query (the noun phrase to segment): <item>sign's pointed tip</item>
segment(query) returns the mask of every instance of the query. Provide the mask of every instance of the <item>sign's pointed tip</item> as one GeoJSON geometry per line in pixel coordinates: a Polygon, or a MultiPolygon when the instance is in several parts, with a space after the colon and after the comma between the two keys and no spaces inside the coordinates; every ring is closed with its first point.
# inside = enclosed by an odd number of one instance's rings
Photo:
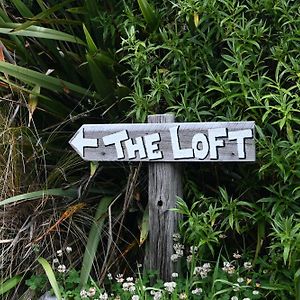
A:
{"type": "Polygon", "coordinates": [[[83,157],[83,127],[81,126],[78,130],[73,136],[70,140],[69,143],[76,152],[82,157],[83,157]]]}

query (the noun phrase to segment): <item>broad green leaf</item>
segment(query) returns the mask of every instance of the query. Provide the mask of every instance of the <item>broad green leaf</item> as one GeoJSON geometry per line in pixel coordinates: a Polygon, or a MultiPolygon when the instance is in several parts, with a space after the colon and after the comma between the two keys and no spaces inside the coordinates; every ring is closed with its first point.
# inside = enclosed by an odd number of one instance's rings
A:
{"type": "Polygon", "coordinates": [[[42,73],[8,63],[0,61],[0,68],[1,72],[5,73],[18,79],[31,84],[36,85],[43,87],[52,91],[65,92],[68,90],[75,92],[82,95],[88,95],[92,96],[92,94],[85,89],[81,87],[66,81],[43,74],[42,73]]]}
{"type": "Polygon", "coordinates": [[[87,53],[86,57],[88,62],[88,64],[95,87],[99,95],[103,98],[110,103],[110,97],[113,95],[114,91],[113,87],[111,83],[106,77],[91,55],[87,53]]]}
{"type": "Polygon", "coordinates": [[[0,295],[2,295],[14,288],[17,284],[21,281],[22,277],[21,275],[17,275],[5,281],[0,283],[0,295]]]}
{"type": "Polygon", "coordinates": [[[85,286],[88,280],[92,267],[95,256],[101,236],[101,234],[104,222],[105,216],[107,213],[108,208],[114,198],[112,197],[103,197],[100,201],[94,217],[94,220],[90,230],[83,258],[81,271],[80,274],[80,286],[83,287],[85,286]]]}
{"type": "Polygon", "coordinates": [[[149,3],[147,0],[138,0],[138,3],[141,11],[150,30],[153,31],[157,29],[159,24],[158,14],[154,9],[149,3]]]}
{"type": "Polygon", "coordinates": [[[88,47],[88,52],[92,55],[94,55],[97,51],[98,50],[97,47],[94,42],[92,38],[85,25],[83,23],[83,28],[86,39],[86,40],[88,47]]]}
{"type": "Polygon", "coordinates": [[[62,296],[54,273],[50,265],[47,260],[39,256],[38,261],[42,266],[46,274],[57,300],[62,300],[62,296]]]}
{"type": "Polygon", "coordinates": [[[77,37],[57,30],[51,29],[44,27],[32,25],[27,28],[23,30],[19,30],[19,27],[23,25],[16,23],[1,23],[0,26],[0,33],[5,34],[18,36],[22,36],[40,38],[55,40],[57,40],[85,45],[85,44],[82,40],[77,37]]]}

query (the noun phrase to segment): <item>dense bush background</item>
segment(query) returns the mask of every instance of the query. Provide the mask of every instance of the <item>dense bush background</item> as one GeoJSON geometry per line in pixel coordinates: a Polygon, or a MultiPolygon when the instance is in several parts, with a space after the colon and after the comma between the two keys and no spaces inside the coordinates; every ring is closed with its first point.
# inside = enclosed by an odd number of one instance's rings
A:
{"type": "MultiPolygon", "coordinates": [[[[23,202],[17,206],[6,205],[1,212],[4,231],[1,239],[14,239],[14,245],[4,244],[2,254],[12,253],[11,259],[4,259],[2,269],[11,268],[6,277],[24,270],[31,264],[18,262],[20,253],[32,262],[36,254],[26,252],[21,245],[29,244],[32,239],[28,224],[34,228],[35,235],[40,236],[48,227],[39,227],[46,220],[57,219],[78,197],[89,205],[72,218],[65,219],[64,228],[73,228],[52,234],[53,244],[61,245],[79,235],[82,241],[78,249],[82,249],[89,227],[83,220],[91,220],[100,196],[121,194],[114,208],[114,236],[117,246],[106,267],[97,271],[102,274],[124,252],[130,262],[130,253],[140,252],[136,240],[147,198],[145,191],[146,180],[143,168],[137,176],[138,167],[112,164],[90,165],[83,162],[70,150],[67,141],[82,123],[145,122],[149,114],[173,112],[179,121],[230,121],[255,120],[257,128],[257,162],[253,164],[204,163],[185,166],[186,188],[184,199],[189,204],[200,201],[195,209],[198,225],[195,230],[200,234],[192,237],[187,229],[186,240],[197,245],[207,237],[203,245],[203,258],[213,260],[221,253],[226,257],[237,250],[253,262],[256,271],[265,283],[278,289],[269,299],[290,299],[299,294],[300,208],[300,113],[300,51],[300,7],[298,1],[175,0],[149,1],[150,8],[145,1],[24,1],[12,0],[1,2],[0,15],[1,49],[0,53],[1,133],[1,199],[34,191],[56,188],[65,196],[63,187],[71,187],[72,194],[70,198],[54,195],[38,200],[23,202]],[[126,229],[127,221],[133,219],[136,227],[126,229]],[[219,232],[228,237],[220,240],[219,232]],[[22,227],[21,236],[15,237],[22,227]],[[118,238],[120,231],[124,238],[118,238]]],[[[39,243],[51,257],[54,250],[47,235],[39,243]]],[[[107,241],[105,233],[102,240],[107,241]]]]}

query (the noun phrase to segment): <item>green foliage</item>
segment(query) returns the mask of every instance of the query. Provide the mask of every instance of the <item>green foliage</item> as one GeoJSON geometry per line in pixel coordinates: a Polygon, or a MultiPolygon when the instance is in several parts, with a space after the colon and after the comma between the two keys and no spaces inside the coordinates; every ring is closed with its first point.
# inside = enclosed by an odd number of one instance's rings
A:
{"type": "MultiPolygon", "coordinates": [[[[10,101],[10,111],[16,111],[16,116],[1,108],[11,127],[3,129],[4,133],[13,132],[10,142],[16,148],[8,148],[9,144],[3,137],[4,157],[8,153],[21,153],[14,166],[15,173],[27,175],[25,168],[35,171],[37,184],[30,175],[23,180],[12,179],[16,191],[1,197],[1,203],[5,205],[48,197],[62,197],[60,212],[69,207],[70,199],[87,201],[91,206],[91,216],[99,198],[118,191],[127,202],[114,206],[113,217],[125,221],[118,214],[129,209],[137,221],[141,217],[145,200],[134,202],[134,195],[124,196],[123,189],[126,183],[122,166],[100,165],[102,176],[90,175],[89,167],[65,149],[69,138],[82,123],[89,123],[145,122],[149,114],[173,112],[179,121],[228,121],[255,120],[256,126],[257,161],[253,164],[195,164],[186,168],[185,194],[177,209],[185,216],[180,228],[185,232],[184,241],[200,248],[198,258],[218,262],[237,249],[253,262],[253,271],[265,280],[266,299],[300,299],[299,286],[300,159],[300,98],[299,9],[297,1],[222,0],[218,1],[178,0],[101,1],[97,0],[79,1],[24,1],[12,0],[0,5],[1,62],[0,86],[1,100],[10,101]],[[96,195],[90,192],[96,186],[96,195]],[[36,164],[27,168],[34,159],[36,164]],[[86,182],[83,173],[89,178],[86,182]]],[[[214,286],[223,285],[218,296],[228,299],[226,290],[232,288],[232,278],[216,277],[214,286]]],[[[116,256],[126,253],[138,243],[135,236],[128,244],[121,243],[116,256]]],[[[78,232],[88,233],[90,226],[77,225],[78,232]]],[[[118,228],[114,224],[118,239],[125,226],[118,228]]],[[[141,226],[142,238],[147,235],[147,226],[141,226]]],[[[45,211],[54,210],[49,201],[45,211]]]]}

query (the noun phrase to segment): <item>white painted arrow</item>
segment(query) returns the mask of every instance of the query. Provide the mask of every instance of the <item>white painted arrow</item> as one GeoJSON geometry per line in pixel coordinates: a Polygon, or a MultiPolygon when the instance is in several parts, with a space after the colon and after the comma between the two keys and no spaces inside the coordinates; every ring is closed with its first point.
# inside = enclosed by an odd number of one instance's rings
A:
{"type": "Polygon", "coordinates": [[[85,138],[84,135],[84,126],[82,126],[75,134],[71,139],[69,142],[69,143],[80,156],[84,159],[84,148],[86,147],[90,147],[97,148],[98,146],[98,141],[97,139],[93,139],[85,138]]]}

